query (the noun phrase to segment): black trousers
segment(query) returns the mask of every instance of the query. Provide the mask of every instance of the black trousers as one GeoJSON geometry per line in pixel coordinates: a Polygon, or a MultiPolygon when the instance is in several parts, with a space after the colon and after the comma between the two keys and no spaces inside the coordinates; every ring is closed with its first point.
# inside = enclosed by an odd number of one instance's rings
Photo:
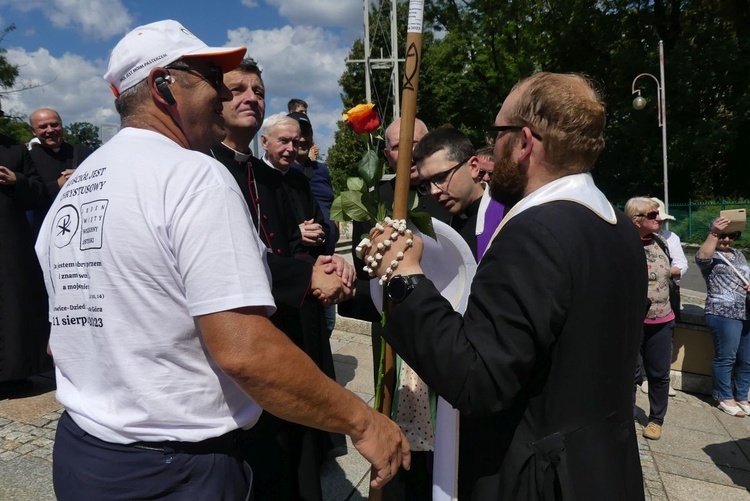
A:
{"type": "Polygon", "coordinates": [[[169,443],[154,443],[152,447],[142,442],[139,446],[108,443],[90,435],[77,426],[66,411],[59,420],[53,451],[53,482],[56,496],[59,501],[100,500],[124,500],[147,499],[205,501],[245,501],[249,499],[252,480],[252,471],[238,456],[222,452],[208,452],[212,447],[205,448],[204,454],[199,445],[190,453],[163,446],[169,443]]]}

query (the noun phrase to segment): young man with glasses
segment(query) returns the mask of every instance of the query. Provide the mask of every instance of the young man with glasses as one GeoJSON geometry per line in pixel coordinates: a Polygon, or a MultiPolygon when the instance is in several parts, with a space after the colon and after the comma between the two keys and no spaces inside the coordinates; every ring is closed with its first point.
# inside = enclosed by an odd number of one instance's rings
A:
{"type": "Polygon", "coordinates": [[[414,158],[420,178],[419,190],[421,194],[431,196],[451,215],[450,226],[462,236],[471,249],[473,256],[477,259],[476,225],[481,201],[484,191],[482,185],[474,181],[472,174],[476,167],[478,159],[470,139],[455,128],[438,128],[425,135],[414,150],[414,158]]]}

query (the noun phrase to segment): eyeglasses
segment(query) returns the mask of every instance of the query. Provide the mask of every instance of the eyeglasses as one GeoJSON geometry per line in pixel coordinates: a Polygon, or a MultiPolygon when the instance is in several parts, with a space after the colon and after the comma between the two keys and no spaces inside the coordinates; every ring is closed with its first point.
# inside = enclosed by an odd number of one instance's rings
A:
{"type": "Polygon", "coordinates": [[[490,171],[481,169],[478,172],[478,176],[481,180],[482,179],[486,176],[492,176],[493,172],[494,171],[490,171]]]}
{"type": "Polygon", "coordinates": [[[650,220],[655,220],[659,216],[659,212],[657,211],[652,211],[645,214],[636,214],[637,217],[644,217],[650,220]]]}
{"type": "MultiPolygon", "coordinates": [[[[493,145],[496,143],[500,133],[508,131],[513,131],[517,132],[522,130],[526,126],[516,125],[494,125],[496,126],[487,127],[485,130],[486,140],[489,145],[493,145]]],[[[543,137],[529,128],[532,136],[540,141],[543,141],[543,137]]]]}
{"type": "Polygon", "coordinates": [[[736,232],[728,233],[723,233],[719,234],[718,238],[721,239],[727,238],[733,240],[735,240],[740,237],[741,233],[741,232],[737,231],[736,232]]]}
{"type": "Polygon", "coordinates": [[[428,179],[424,179],[418,186],[417,190],[420,195],[426,195],[430,193],[430,184],[434,185],[437,188],[442,191],[450,182],[453,173],[472,158],[468,157],[450,168],[435,175],[428,179]]]}
{"type": "Polygon", "coordinates": [[[192,66],[184,65],[166,65],[165,69],[184,71],[192,73],[197,73],[216,89],[220,89],[223,84],[223,79],[224,73],[221,67],[213,65],[192,66]]]}

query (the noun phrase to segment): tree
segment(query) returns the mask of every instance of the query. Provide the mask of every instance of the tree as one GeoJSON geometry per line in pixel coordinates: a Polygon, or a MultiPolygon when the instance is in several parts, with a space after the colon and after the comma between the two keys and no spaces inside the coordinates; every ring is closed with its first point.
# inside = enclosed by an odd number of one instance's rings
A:
{"type": "Polygon", "coordinates": [[[99,138],[98,128],[94,125],[88,122],[74,122],[64,128],[65,136],[65,140],[71,144],[82,144],[93,150],[101,146],[101,142],[99,138]]]}
{"type": "MultiPolygon", "coordinates": [[[[417,113],[431,129],[447,123],[467,133],[478,147],[482,142],[482,128],[492,123],[503,100],[516,81],[536,71],[578,72],[587,74],[601,90],[608,108],[607,147],[592,174],[609,199],[620,203],[635,195],[659,195],[663,194],[661,132],[657,126],[654,105],[658,95],[653,82],[638,80],[651,106],[640,113],[632,109],[631,82],[636,75],[646,72],[659,76],[658,40],[664,40],[667,99],[670,200],[676,202],[698,199],[747,196],[750,192],[750,177],[747,173],[744,142],[750,135],[750,2],[746,0],[546,0],[542,2],[521,2],[510,0],[433,0],[425,3],[425,33],[417,113]]],[[[344,108],[364,100],[363,68],[349,67],[341,78],[344,108]]],[[[403,52],[404,1],[399,8],[399,51],[403,52]]],[[[376,12],[387,12],[389,1],[373,6],[371,33],[376,25],[376,12]]],[[[356,41],[350,57],[362,58],[363,43],[356,41]]],[[[373,84],[381,85],[376,72],[373,84]]],[[[356,171],[356,165],[346,165],[350,171],[356,171]]],[[[375,41],[375,54],[381,48],[375,41]]],[[[335,152],[338,142],[329,151],[335,152]]]]}
{"type": "Polygon", "coordinates": [[[10,24],[1,31],[0,38],[0,87],[4,89],[10,88],[14,85],[19,73],[18,67],[9,63],[4,55],[8,51],[2,45],[5,39],[6,35],[15,30],[16,28],[14,24],[10,24]]]}

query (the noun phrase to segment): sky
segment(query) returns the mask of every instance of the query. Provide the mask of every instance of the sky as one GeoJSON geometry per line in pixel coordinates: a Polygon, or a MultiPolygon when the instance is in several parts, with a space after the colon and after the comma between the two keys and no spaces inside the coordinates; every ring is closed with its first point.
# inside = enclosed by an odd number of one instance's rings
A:
{"type": "Polygon", "coordinates": [[[286,105],[290,97],[307,100],[316,142],[324,152],[332,144],[337,122],[343,113],[338,80],[346,66],[346,58],[354,40],[363,36],[363,4],[361,0],[187,0],[173,1],[135,0],[0,0],[0,28],[15,24],[16,30],[7,34],[2,42],[8,61],[18,66],[20,73],[15,88],[37,87],[21,91],[4,93],[2,105],[6,114],[25,117],[38,107],[51,107],[59,112],[65,125],[78,121],[86,121],[98,126],[104,124],[120,124],[113,105],[113,95],[102,77],[106,71],[109,53],[126,32],[138,26],[164,19],[175,19],[210,46],[248,46],[247,54],[260,62],[266,87],[266,116],[287,110],[286,105]]]}

